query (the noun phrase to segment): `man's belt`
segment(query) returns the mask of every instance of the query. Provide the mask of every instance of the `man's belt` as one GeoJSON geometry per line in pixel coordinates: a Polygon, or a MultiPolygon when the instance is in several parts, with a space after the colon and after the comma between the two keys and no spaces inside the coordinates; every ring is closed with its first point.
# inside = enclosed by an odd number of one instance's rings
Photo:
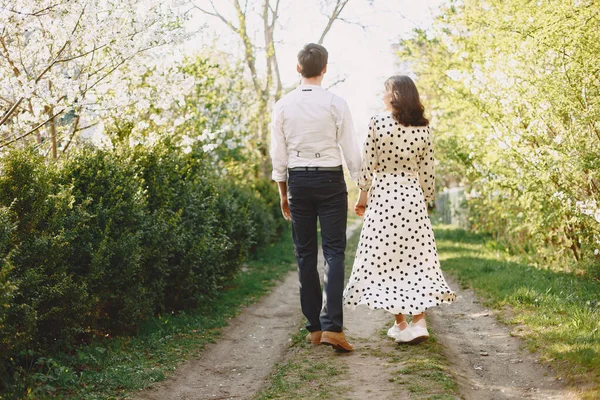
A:
{"type": "Polygon", "coordinates": [[[343,169],[341,165],[340,166],[330,167],[298,167],[288,168],[289,173],[290,172],[303,171],[343,171],[343,169]]]}

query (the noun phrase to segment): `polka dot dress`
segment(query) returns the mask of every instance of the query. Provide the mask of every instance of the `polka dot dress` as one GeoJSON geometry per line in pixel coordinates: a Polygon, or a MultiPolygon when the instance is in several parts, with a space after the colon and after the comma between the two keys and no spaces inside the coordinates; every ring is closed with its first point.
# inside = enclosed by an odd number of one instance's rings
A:
{"type": "Polygon", "coordinates": [[[358,185],[362,190],[370,190],[370,194],[359,243],[351,276],[344,292],[344,304],[352,308],[363,303],[372,309],[384,309],[395,314],[419,314],[429,308],[445,302],[449,303],[455,300],[455,295],[449,288],[441,272],[433,231],[426,207],[426,202],[434,198],[434,165],[432,135],[429,127],[404,127],[387,114],[371,118],[369,133],[365,142],[361,174],[358,185]]]}

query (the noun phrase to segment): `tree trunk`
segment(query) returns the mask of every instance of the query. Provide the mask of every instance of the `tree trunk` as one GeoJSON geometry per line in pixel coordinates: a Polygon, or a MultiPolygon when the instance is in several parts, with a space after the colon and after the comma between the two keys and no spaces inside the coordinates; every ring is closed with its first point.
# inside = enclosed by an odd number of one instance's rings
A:
{"type": "Polygon", "coordinates": [[[46,108],[48,116],[52,119],[49,122],[49,127],[51,139],[52,153],[52,157],[55,161],[58,157],[57,144],[57,132],[56,127],[55,118],[51,118],[53,117],[53,107],[48,107],[46,108]]]}

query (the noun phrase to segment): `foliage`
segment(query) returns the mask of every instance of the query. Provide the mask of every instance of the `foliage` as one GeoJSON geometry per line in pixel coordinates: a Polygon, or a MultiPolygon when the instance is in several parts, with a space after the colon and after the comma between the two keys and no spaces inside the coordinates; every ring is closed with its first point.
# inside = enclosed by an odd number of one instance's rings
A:
{"type": "MultiPolygon", "coordinates": [[[[275,239],[279,225],[274,221],[276,188],[261,181],[233,181],[212,164],[212,158],[198,142],[187,152],[167,138],[150,146],[121,146],[109,149],[86,147],[75,150],[61,163],[49,163],[35,150],[13,150],[0,159],[0,332],[1,376],[20,376],[37,365],[48,366],[42,356],[60,351],[72,352],[78,344],[86,343],[98,337],[135,333],[144,321],[156,314],[192,309],[209,303],[257,246],[263,246],[275,239]],[[254,184],[262,186],[260,192],[253,188],[254,184]]],[[[0,386],[8,383],[2,378],[0,386]]]]}
{"type": "Polygon", "coordinates": [[[484,1],[450,1],[430,31],[415,31],[412,38],[401,43],[400,57],[411,60],[432,113],[440,162],[438,173],[443,186],[464,185],[467,189],[472,228],[492,233],[513,250],[530,254],[544,265],[578,261],[580,266],[593,272],[600,261],[600,132],[600,83],[598,79],[600,44],[598,33],[600,29],[596,1],[534,2],[494,0],[484,1]]]}
{"type": "Polygon", "coordinates": [[[461,283],[473,287],[477,294],[485,296],[489,303],[500,310],[499,317],[507,323],[516,325],[510,334],[524,338],[529,349],[539,353],[543,361],[550,362],[560,377],[566,377],[584,399],[597,399],[600,392],[600,308],[598,298],[600,283],[588,276],[575,276],[569,273],[538,269],[524,263],[520,257],[511,256],[502,250],[502,246],[488,237],[458,229],[438,225],[434,230],[443,269],[457,276],[461,283]]]}
{"type": "MultiPolygon", "coordinates": [[[[257,154],[250,142],[251,119],[250,110],[253,100],[250,96],[247,82],[239,78],[241,67],[228,65],[227,60],[208,55],[197,55],[185,58],[171,67],[155,66],[136,84],[143,90],[148,92],[148,98],[153,99],[152,103],[137,104],[138,110],[129,114],[125,119],[116,119],[117,124],[110,124],[105,136],[113,143],[152,143],[165,137],[171,138],[172,143],[182,146],[184,152],[190,152],[194,146],[199,145],[217,167],[238,178],[248,178],[256,175],[257,154]],[[188,80],[191,87],[179,92],[177,101],[164,96],[164,80],[188,80]],[[173,79],[168,76],[181,76],[186,78],[173,79]]],[[[135,91],[136,87],[132,85],[131,90],[135,91]]]]}
{"type": "Polygon", "coordinates": [[[165,313],[142,322],[137,334],[131,337],[95,337],[90,343],[79,346],[73,351],[66,353],[59,352],[45,357],[36,357],[31,360],[31,367],[20,371],[19,379],[13,381],[4,393],[4,398],[21,397],[21,393],[28,392],[23,398],[39,400],[61,398],[94,399],[120,398],[168,377],[177,365],[198,355],[206,344],[213,342],[218,336],[222,327],[248,304],[255,301],[289,271],[294,256],[291,235],[284,235],[279,241],[256,252],[253,260],[248,260],[248,269],[236,275],[228,284],[228,288],[215,295],[210,302],[205,302],[198,308],[187,312],[165,313]]]}
{"type": "MultiPolygon", "coordinates": [[[[39,146],[50,144],[55,159],[59,150],[66,150],[72,139],[82,128],[99,123],[108,116],[121,116],[136,103],[143,105],[148,102],[148,92],[139,86],[132,91],[130,83],[138,80],[154,63],[167,57],[156,57],[160,46],[179,42],[185,34],[182,24],[186,17],[181,1],[134,0],[130,2],[94,0],[78,0],[59,3],[47,0],[11,0],[0,3],[0,53],[3,61],[0,65],[0,106],[6,111],[0,119],[0,133],[6,143],[19,140],[34,139],[39,146]]],[[[163,91],[163,103],[177,98],[187,86],[185,78],[178,75],[168,75],[168,81],[157,79],[163,88],[170,87],[170,91],[163,91]]]]}

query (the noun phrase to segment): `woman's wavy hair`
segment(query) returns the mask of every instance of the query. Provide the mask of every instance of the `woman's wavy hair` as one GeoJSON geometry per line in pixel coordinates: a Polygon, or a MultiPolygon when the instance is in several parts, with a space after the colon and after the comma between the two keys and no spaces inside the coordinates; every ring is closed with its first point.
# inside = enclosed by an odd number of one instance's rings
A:
{"type": "Polygon", "coordinates": [[[424,115],[424,107],[420,100],[419,94],[415,84],[410,77],[403,75],[396,75],[387,79],[385,83],[385,88],[391,95],[392,114],[394,119],[404,126],[428,126],[429,121],[424,115]]]}

